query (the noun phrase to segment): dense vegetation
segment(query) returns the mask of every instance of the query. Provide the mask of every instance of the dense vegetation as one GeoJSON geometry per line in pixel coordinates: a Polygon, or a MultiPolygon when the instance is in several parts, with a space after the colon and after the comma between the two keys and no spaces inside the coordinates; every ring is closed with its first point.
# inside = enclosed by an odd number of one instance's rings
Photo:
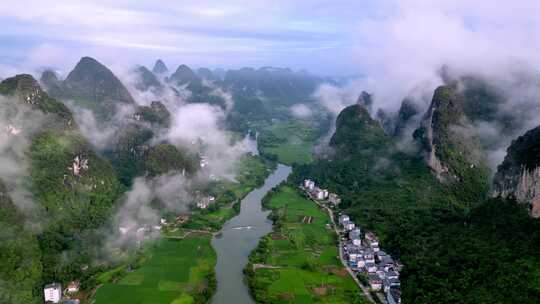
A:
{"type": "Polygon", "coordinates": [[[0,299],[0,303],[37,303],[37,292],[36,287],[40,284],[42,272],[41,256],[38,243],[36,238],[31,232],[26,230],[24,217],[18,210],[9,197],[4,184],[0,180],[0,262],[0,299]]]}
{"type": "Polygon", "coordinates": [[[89,144],[81,135],[72,119],[71,112],[61,103],[49,97],[30,75],[21,75],[8,79],[0,84],[0,92],[12,97],[5,101],[18,108],[30,108],[37,113],[47,113],[42,122],[27,122],[41,124],[35,131],[29,130],[21,135],[27,137],[28,143],[25,152],[28,163],[29,176],[25,177],[24,185],[30,193],[24,198],[27,208],[23,208],[24,215],[10,210],[8,193],[18,194],[19,189],[3,189],[3,214],[0,224],[6,227],[5,236],[11,237],[2,242],[4,258],[10,263],[2,263],[2,285],[14,292],[9,291],[6,296],[12,296],[14,301],[20,296],[25,304],[41,300],[41,287],[46,283],[57,281],[64,282],[78,278],[85,280],[82,269],[86,269],[88,274],[94,271],[91,261],[99,255],[100,241],[99,230],[106,221],[112,206],[123,190],[111,165],[92,150],[89,144]]]}
{"type": "Polygon", "coordinates": [[[540,259],[538,255],[540,248],[540,221],[530,218],[523,206],[510,201],[488,200],[479,205],[466,214],[449,209],[432,209],[414,213],[409,213],[407,217],[393,224],[385,246],[400,257],[406,266],[402,276],[404,301],[415,303],[537,303],[540,299],[540,259]]]}
{"type": "Polygon", "coordinates": [[[434,101],[439,107],[433,125],[437,144],[440,149],[439,155],[459,178],[452,183],[440,183],[427,166],[421,151],[426,148],[421,140],[411,143],[407,153],[397,148],[393,139],[384,134],[381,127],[362,110],[347,108],[340,115],[332,142],[335,151],[332,157],[318,160],[312,164],[296,167],[292,176],[293,182],[298,183],[304,178],[311,178],[331,191],[339,193],[343,199],[342,208],[348,213],[363,227],[375,231],[381,236],[382,246],[405,263],[405,268],[402,274],[403,302],[410,303],[535,303],[540,300],[539,288],[538,220],[529,218],[525,209],[516,203],[488,199],[488,181],[486,172],[480,167],[470,167],[470,159],[461,158],[465,144],[479,152],[480,146],[467,138],[460,138],[460,133],[451,132],[450,126],[464,115],[462,96],[456,96],[452,88],[442,87],[436,92],[434,101]]]}

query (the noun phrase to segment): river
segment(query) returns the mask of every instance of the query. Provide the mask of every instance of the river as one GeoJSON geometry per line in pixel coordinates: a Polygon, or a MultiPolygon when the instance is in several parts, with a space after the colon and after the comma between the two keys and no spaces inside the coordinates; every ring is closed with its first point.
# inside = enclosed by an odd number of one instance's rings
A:
{"type": "Polygon", "coordinates": [[[272,231],[272,222],[266,218],[270,211],[263,211],[261,201],[268,191],[286,179],[292,171],[291,167],[279,164],[277,168],[265,181],[263,186],[250,192],[241,202],[241,211],[237,216],[226,222],[219,237],[215,237],[212,241],[212,245],[217,253],[216,277],[217,281],[217,290],[212,299],[213,304],[233,304],[255,303],[251,297],[247,286],[244,281],[243,270],[248,262],[248,257],[251,251],[255,249],[261,237],[272,231]]]}

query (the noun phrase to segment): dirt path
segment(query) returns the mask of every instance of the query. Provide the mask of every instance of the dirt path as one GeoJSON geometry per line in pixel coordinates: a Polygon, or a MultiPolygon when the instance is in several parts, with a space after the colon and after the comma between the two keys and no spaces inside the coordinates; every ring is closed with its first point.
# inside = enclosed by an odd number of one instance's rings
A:
{"type": "Polygon", "coordinates": [[[365,297],[371,302],[376,303],[375,301],[369,292],[368,288],[361,283],[356,276],[347,263],[343,258],[343,254],[342,250],[343,246],[339,231],[334,219],[334,215],[333,211],[329,208],[312,199],[317,205],[326,210],[330,218],[334,230],[338,237],[339,245],[338,243],[339,249],[339,257],[343,265],[349,274],[356,283],[361,290],[365,297]]]}
{"type": "Polygon", "coordinates": [[[282,268],[280,266],[276,266],[264,264],[253,264],[253,269],[254,271],[258,269],[278,269],[282,268]]]}

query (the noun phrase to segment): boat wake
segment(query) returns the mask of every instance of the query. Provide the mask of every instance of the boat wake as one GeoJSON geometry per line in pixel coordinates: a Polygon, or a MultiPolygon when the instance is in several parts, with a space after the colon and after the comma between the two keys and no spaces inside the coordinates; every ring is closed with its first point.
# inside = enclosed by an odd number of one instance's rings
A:
{"type": "Polygon", "coordinates": [[[239,227],[234,227],[230,229],[237,230],[248,230],[252,228],[252,226],[237,226],[239,227]]]}

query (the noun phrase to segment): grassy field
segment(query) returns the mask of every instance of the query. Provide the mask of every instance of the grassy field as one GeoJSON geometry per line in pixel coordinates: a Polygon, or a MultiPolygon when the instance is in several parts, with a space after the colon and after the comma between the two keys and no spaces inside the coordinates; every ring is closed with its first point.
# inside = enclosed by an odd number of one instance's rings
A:
{"type": "Polygon", "coordinates": [[[364,303],[354,282],[343,268],[338,258],[338,252],[336,236],[333,230],[327,226],[329,219],[326,213],[322,211],[312,202],[300,196],[294,188],[287,186],[283,186],[271,194],[270,198],[265,200],[265,207],[272,209],[271,217],[275,222],[274,231],[269,235],[264,237],[250,257],[250,262],[246,270],[251,291],[258,303],[364,303]],[[311,217],[311,223],[306,223],[307,217],[311,217]],[[258,264],[258,268],[254,269],[253,264],[258,264]]]}
{"type": "Polygon", "coordinates": [[[151,251],[151,255],[141,267],[129,273],[115,283],[107,283],[98,289],[95,299],[95,304],[143,304],[166,303],[178,304],[197,303],[203,301],[209,297],[214,286],[213,270],[216,260],[215,253],[210,246],[210,236],[206,237],[199,236],[195,238],[188,238],[181,240],[160,240],[151,251]]]}
{"type": "Polygon", "coordinates": [[[311,163],[312,157],[313,149],[319,136],[320,130],[317,129],[320,127],[311,121],[293,120],[289,121],[273,124],[264,128],[261,134],[260,147],[264,154],[269,154],[276,155],[280,162],[290,165],[294,163],[301,164],[311,163]]]}

